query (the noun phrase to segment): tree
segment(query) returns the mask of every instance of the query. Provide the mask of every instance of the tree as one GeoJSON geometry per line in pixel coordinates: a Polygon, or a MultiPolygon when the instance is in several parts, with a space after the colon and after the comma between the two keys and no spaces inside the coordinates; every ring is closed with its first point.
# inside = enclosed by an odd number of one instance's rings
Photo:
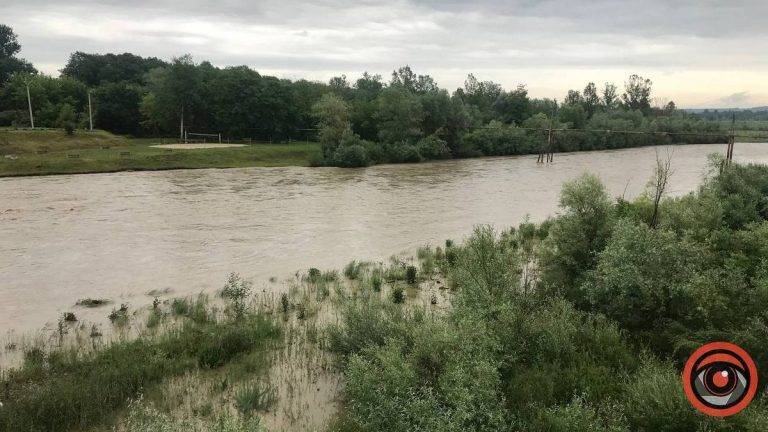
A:
{"type": "Polygon", "coordinates": [[[367,72],[364,72],[361,78],[356,81],[354,87],[356,91],[356,96],[368,101],[373,100],[376,98],[383,88],[382,78],[379,74],[372,75],[367,72]]]}
{"type": "Polygon", "coordinates": [[[399,87],[411,93],[420,93],[435,92],[439,90],[439,88],[433,78],[428,75],[417,75],[411,70],[410,66],[407,65],[392,72],[390,87],[399,87]]]}
{"type": "Polygon", "coordinates": [[[377,99],[377,108],[375,114],[379,132],[379,139],[385,143],[401,143],[405,142],[412,143],[423,136],[422,124],[424,117],[424,112],[419,98],[415,95],[410,93],[400,86],[395,86],[383,90],[377,99]]]}
{"type": "Polygon", "coordinates": [[[289,82],[272,77],[265,77],[244,65],[213,70],[208,78],[203,83],[209,93],[204,102],[210,117],[210,127],[233,137],[249,137],[256,134],[263,139],[281,138],[290,135],[296,126],[297,118],[293,89],[289,82]]]}
{"type": "Polygon", "coordinates": [[[670,100],[665,106],[664,105],[663,111],[665,115],[670,115],[675,113],[677,109],[676,106],[675,102],[670,100]]]}
{"type": "Polygon", "coordinates": [[[380,75],[372,75],[366,72],[355,82],[354,89],[354,97],[351,106],[351,120],[353,130],[362,137],[367,140],[373,140],[377,139],[378,133],[377,125],[374,116],[377,107],[376,100],[383,88],[382,79],[380,75]]]}
{"type": "MultiPolygon", "coordinates": [[[[197,66],[190,55],[185,55],[174,59],[169,67],[160,69],[154,69],[148,76],[148,85],[155,97],[155,104],[164,130],[170,132],[176,130],[183,135],[183,131],[179,130],[182,120],[187,128],[202,117],[200,106],[200,102],[203,95],[201,70],[197,66]]],[[[201,127],[199,120],[196,126],[201,127]]]]}
{"type": "Polygon", "coordinates": [[[304,129],[314,128],[315,123],[315,119],[312,112],[312,107],[323,95],[329,91],[329,86],[323,83],[300,79],[291,84],[293,94],[292,98],[296,112],[297,118],[297,128],[304,129]]]}
{"type": "Polygon", "coordinates": [[[460,93],[457,89],[457,94],[462,98],[464,102],[477,108],[480,114],[480,121],[486,123],[492,119],[494,115],[493,109],[493,105],[502,93],[502,86],[491,81],[479,81],[473,74],[469,74],[464,84],[464,88],[460,93]]]}
{"type": "Polygon", "coordinates": [[[76,113],[83,113],[87,102],[87,94],[85,86],[81,83],[68,77],[60,78],[55,78],[40,74],[31,75],[18,73],[13,75],[9,81],[4,85],[3,103],[8,109],[16,111],[15,122],[27,126],[29,122],[27,107],[27,84],[33,103],[35,125],[39,127],[57,127],[57,120],[63,105],[68,103],[76,113]]]}
{"type": "Polygon", "coordinates": [[[652,81],[650,79],[646,79],[636,74],[632,74],[625,83],[625,91],[622,95],[623,104],[629,109],[634,110],[639,110],[646,114],[649,112],[651,107],[650,100],[652,81]]]}
{"type": "Polygon", "coordinates": [[[94,116],[94,122],[97,127],[114,133],[136,135],[140,133],[142,93],[138,86],[125,82],[118,83],[107,83],[100,86],[93,92],[94,116]]]}
{"type": "Polygon", "coordinates": [[[571,128],[578,129],[583,129],[585,126],[588,119],[588,116],[582,104],[565,104],[561,108],[558,114],[560,122],[569,124],[571,128]]]}
{"type": "Polygon", "coordinates": [[[606,82],[604,88],[602,92],[602,104],[608,112],[616,108],[618,101],[617,87],[614,84],[606,82]]]}
{"type": "Polygon", "coordinates": [[[593,82],[589,82],[583,91],[584,108],[586,112],[588,119],[592,117],[596,111],[600,103],[600,99],[595,85],[593,82]]]}
{"type": "Polygon", "coordinates": [[[21,50],[21,46],[18,40],[17,35],[13,32],[12,28],[4,24],[0,24],[0,85],[6,82],[12,74],[17,73],[33,74],[37,72],[33,66],[25,60],[17,58],[16,55],[21,50]]]}
{"type": "Polygon", "coordinates": [[[524,120],[530,116],[530,101],[527,94],[527,90],[524,85],[519,85],[514,91],[501,93],[493,105],[493,107],[499,119],[503,122],[509,124],[521,124],[524,120]]]}
{"type": "Polygon", "coordinates": [[[419,100],[423,109],[424,116],[422,126],[424,135],[431,135],[447,124],[450,115],[451,107],[451,100],[446,90],[442,90],[426,93],[419,95],[419,100]]]}
{"type": "Polygon", "coordinates": [[[56,126],[65,130],[68,135],[72,135],[74,133],[76,121],[77,116],[72,106],[67,103],[61,105],[58,116],[56,122],[56,126]]]}
{"type": "Polygon", "coordinates": [[[91,87],[97,86],[103,83],[114,83],[126,81],[135,84],[146,84],[145,76],[151,69],[168,66],[167,63],[154,57],[144,58],[130,53],[116,54],[90,54],[78,51],[71,54],[67,63],[61,71],[62,75],[68,76],[76,79],[91,87]]]}
{"type": "Polygon", "coordinates": [[[349,121],[349,107],[346,102],[337,95],[333,93],[326,93],[313,107],[313,114],[317,121],[317,127],[320,129],[319,134],[319,140],[322,147],[323,156],[328,162],[332,159],[337,148],[345,132],[350,128],[349,121]]]}
{"type": "Polygon", "coordinates": [[[569,90],[563,102],[563,105],[583,105],[584,99],[580,92],[576,90],[569,90]]]}
{"type": "Polygon", "coordinates": [[[575,180],[563,184],[559,205],[565,211],[552,226],[543,248],[541,260],[541,278],[543,286],[550,290],[562,293],[569,299],[578,303],[583,302],[580,292],[581,284],[588,272],[596,266],[598,253],[603,250],[610,235],[612,223],[611,202],[604,186],[596,176],[585,174],[575,180]]]}
{"type": "Polygon", "coordinates": [[[615,109],[618,104],[619,100],[619,96],[616,89],[616,85],[611,83],[605,83],[605,87],[603,87],[603,94],[602,101],[603,105],[606,111],[611,111],[615,109]]]}
{"type": "MultiPolygon", "coordinates": [[[[616,227],[604,250],[597,254],[598,260],[591,278],[584,283],[583,291],[593,310],[599,311],[618,322],[626,329],[633,331],[650,331],[663,325],[670,325],[671,320],[682,324],[690,320],[696,308],[692,306],[699,300],[692,291],[688,281],[695,273],[703,254],[696,246],[684,241],[678,241],[672,232],[661,230],[654,230],[643,224],[621,221],[616,227]]],[[[664,336],[654,333],[649,335],[658,341],[664,336]]]]}
{"type": "Polygon", "coordinates": [[[328,83],[328,88],[333,92],[337,94],[344,99],[347,100],[351,99],[353,91],[347,79],[346,75],[339,75],[331,78],[328,83]]]}
{"type": "Polygon", "coordinates": [[[148,93],[143,96],[139,107],[140,117],[140,122],[141,129],[151,135],[156,136],[160,133],[162,125],[161,124],[161,117],[157,110],[155,95],[152,93],[148,93]]]}
{"type": "Polygon", "coordinates": [[[554,99],[545,98],[543,99],[530,99],[530,113],[533,115],[541,113],[545,114],[547,116],[551,116],[557,111],[558,107],[557,101],[554,99]]]}
{"type": "Polygon", "coordinates": [[[650,223],[650,226],[655,229],[658,225],[659,219],[659,206],[666,189],[670,177],[672,173],[671,164],[672,154],[668,153],[666,160],[662,160],[657,151],[656,158],[656,163],[653,176],[648,185],[652,189],[653,199],[653,210],[650,223]]]}

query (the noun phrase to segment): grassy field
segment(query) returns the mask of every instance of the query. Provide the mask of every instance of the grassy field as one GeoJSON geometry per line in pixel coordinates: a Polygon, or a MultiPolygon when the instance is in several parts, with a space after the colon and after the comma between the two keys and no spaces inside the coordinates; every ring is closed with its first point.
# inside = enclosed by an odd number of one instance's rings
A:
{"type": "Polygon", "coordinates": [[[70,137],[60,130],[43,130],[39,131],[0,129],[0,176],[17,176],[150,170],[249,167],[258,166],[307,166],[312,158],[320,151],[318,143],[269,144],[254,144],[243,147],[186,150],[154,148],[150,146],[161,143],[159,139],[134,139],[118,136],[102,131],[87,132],[78,131],[70,137]]]}

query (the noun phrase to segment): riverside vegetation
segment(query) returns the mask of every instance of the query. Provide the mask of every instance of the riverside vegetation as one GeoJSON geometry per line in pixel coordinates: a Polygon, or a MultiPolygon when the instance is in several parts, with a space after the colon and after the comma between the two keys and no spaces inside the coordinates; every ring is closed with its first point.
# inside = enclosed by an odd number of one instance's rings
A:
{"type": "MultiPolygon", "coordinates": [[[[21,366],[4,372],[0,386],[0,430],[78,430],[163,431],[200,430],[233,431],[319,429],[337,431],[496,430],[561,431],[762,431],[768,422],[768,356],[768,166],[727,164],[713,157],[711,173],[697,192],[678,198],[663,198],[665,164],[659,163],[648,193],[631,202],[610,198],[597,178],[586,174],[562,187],[561,214],[540,224],[527,222],[500,232],[481,225],[463,242],[420,248],[413,259],[393,258],[388,264],[353,261],[340,272],[312,269],[289,280],[284,294],[255,293],[248,283],[233,275],[220,293],[221,307],[202,298],[156,301],[137,335],[90,348],[86,343],[14,346],[24,354],[21,366]],[[683,394],[679,376],[684,361],[699,345],[721,339],[741,345],[758,364],[759,394],[745,411],[725,419],[707,417],[691,407],[683,394]],[[330,419],[313,408],[337,413],[330,419]]],[[[116,325],[129,327],[136,316],[121,304],[116,325]]]]}
{"type": "MultiPolygon", "coordinates": [[[[652,107],[652,81],[636,75],[629,76],[622,91],[610,82],[598,88],[592,81],[581,90],[570,90],[562,100],[531,98],[524,84],[506,90],[499,84],[468,75],[463,87],[451,91],[439,87],[432,77],[415,73],[408,65],[393,71],[389,81],[367,72],[352,82],[342,75],[332,78],[326,83],[303,80],[292,81],[263,75],[245,66],[218,68],[208,62],[196,63],[189,54],[168,61],[129,54],[103,54],[72,53],[59,78],[38,74],[31,65],[14,56],[21,49],[10,27],[0,25],[7,38],[0,64],[0,126],[23,127],[30,126],[26,90],[29,85],[36,127],[60,128],[70,133],[88,126],[88,93],[91,88],[94,127],[118,134],[141,137],[179,137],[181,121],[190,132],[221,133],[225,138],[277,142],[291,140],[320,142],[323,151],[311,155],[312,164],[350,167],[440,159],[537,153],[546,139],[546,133],[525,128],[563,128],[569,131],[556,133],[553,151],[572,151],[634,147],[647,145],[726,142],[725,128],[718,121],[707,121],[676,108],[674,102],[652,107]],[[585,132],[585,128],[618,131],[682,133],[686,135],[603,133],[585,132]]],[[[161,155],[133,165],[146,169],[198,166],[201,162],[166,164],[156,161],[161,155]]],[[[212,166],[247,166],[247,159],[218,160],[214,154],[205,154],[212,166]]],[[[9,154],[0,142],[0,153],[9,154]]]]}

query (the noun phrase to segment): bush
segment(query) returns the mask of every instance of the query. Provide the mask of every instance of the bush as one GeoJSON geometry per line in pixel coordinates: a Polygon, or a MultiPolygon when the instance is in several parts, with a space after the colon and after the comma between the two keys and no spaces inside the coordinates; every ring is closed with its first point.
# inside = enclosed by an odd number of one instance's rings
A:
{"type": "Polygon", "coordinates": [[[417,163],[424,160],[417,147],[411,144],[403,142],[404,143],[393,144],[386,146],[386,152],[388,161],[392,163],[417,163]]]}
{"type": "Polygon", "coordinates": [[[660,364],[647,358],[642,367],[630,380],[627,385],[624,403],[626,414],[631,430],[676,431],[705,430],[700,427],[706,422],[707,417],[693,409],[680,387],[680,374],[669,365],[660,364]]]}
{"type": "Polygon", "coordinates": [[[406,274],[405,278],[407,283],[413,285],[417,283],[417,274],[418,272],[416,267],[411,265],[410,265],[406,267],[406,274]]]}
{"type": "Polygon", "coordinates": [[[585,174],[573,181],[563,184],[560,200],[560,207],[566,211],[552,223],[540,252],[541,284],[543,288],[564,296],[581,307],[584,303],[581,286],[588,271],[596,266],[598,254],[603,250],[610,234],[613,221],[611,202],[605,188],[596,176],[585,174]]]}
{"type": "Polygon", "coordinates": [[[364,266],[364,263],[353,260],[345,266],[344,270],[344,274],[347,279],[354,280],[358,279],[360,276],[364,266]]]}
{"type": "Polygon", "coordinates": [[[446,142],[434,134],[421,139],[417,144],[417,151],[425,160],[445,159],[449,159],[451,156],[450,150],[446,142]]]}
{"type": "Polygon", "coordinates": [[[363,167],[371,165],[372,161],[368,153],[369,143],[361,139],[358,135],[353,133],[350,129],[346,129],[342,134],[338,145],[332,155],[332,162],[334,166],[345,167],[363,167]]]}
{"type": "Polygon", "coordinates": [[[405,301],[405,294],[404,289],[401,285],[396,285],[392,288],[391,295],[393,303],[398,304],[404,303],[405,301]]]}
{"type": "Polygon", "coordinates": [[[650,330],[661,325],[667,325],[669,321],[690,322],[697,318],[690,306],[697,301],[688,283],[689,278],[698,271],[701,251],[678,242],[673,234],[628,222],[623,222],[617,225],[604,251],[600,253],[597,266],[591,278],[584,286],[585,293],[593,308],[604,313],[632,331],[650,330]]]}
{"type": "Polygon", "coordinates": [[[458,156],[472,156],[476,155],[493,156],[524,154],[531,153],[533,149],[528,146],[528,139],[525,130],[505,125],[497,121],[493,121],[484,127],[465,134],[462,138],[461,154],[458,156]]]}
{"type": "Polygon", "coordinates": [[[190,309],[190,305],[188,299],[178,298],[174,298],[171,303],[171,310],[174,315],[179,316],[184,316],[189,314],[190,309]]]}
{"type": "Polygon", "coordinates": [[[308,272],[308,281],[311,283],[317,283],[320,279],[321,275],[321,271],[319,269],[315,268],[310,268],[308,272]]]}
{"type": "Polygon", "coordinates": [[[252,289],[251,283],[242,279],[239,275],[231,272],[224,287],[221,291],[221,297],[231,300],[231,306],[235,319],[241,319],[244,315],[246,310],[246,306],[245,302],[249,295],[252,289]]]}
{"type": "Polygon", "coordinates": [[[381,291],[382,283],[382,279],[379,273],[374,273],[371,277],[370,281],[371,285],[372,288],[374,292],[379,292],[381,291]]]}
{"type": "Polygon", "coordinates": [[[348,168],[363,167],[371,165],[372,163],[364,147],[360,145],[347,146],[339,147],[334,154],[333,161],[334,166],[344,167],[348,168]]]}

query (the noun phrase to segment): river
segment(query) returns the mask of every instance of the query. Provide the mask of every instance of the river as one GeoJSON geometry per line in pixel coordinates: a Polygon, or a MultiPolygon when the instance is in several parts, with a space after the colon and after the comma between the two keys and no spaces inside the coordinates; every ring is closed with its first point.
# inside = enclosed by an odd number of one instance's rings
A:
{"type": "MultiPolygon", "coordinates": [[[[78,298],[105,298],[139,307],[152,301],[149,290],[168,290],[165,298],[219,289],[230,271],[252,279],[259,290],[276,289],[269,277],[287,278],[298,270],[310,267],[339,268],[352,259],[380,260],[425,244],[439,245],[447,238],[461,240],[477,224],[491,224],[502,227],[518,224],[527,215],[537,222],[557,212],[557,198],[562,183],[588,170],[600,176],[612,195],[633,198],[642,192],[651,173],[657,150],[662,156],[673,151],[670,194],[679,195],[695,189],[706,171],[707,153],[724,151],[726,145],[692,145],[684,146],[556,154],[554,164],[536,165],[536,156],[486,158],[405,165],[384,165],[361,169],[309,168],[304,167],[188,170],[37,177],[0,179],[0,334],[19,333],[54,326],[61,312],[73,310],[89,319],[104,318],[109,309],[78,309],[73,306],[78,298]]],[[[768,144],[736,144],[736,160],[768,163],[768,144]]]]}

